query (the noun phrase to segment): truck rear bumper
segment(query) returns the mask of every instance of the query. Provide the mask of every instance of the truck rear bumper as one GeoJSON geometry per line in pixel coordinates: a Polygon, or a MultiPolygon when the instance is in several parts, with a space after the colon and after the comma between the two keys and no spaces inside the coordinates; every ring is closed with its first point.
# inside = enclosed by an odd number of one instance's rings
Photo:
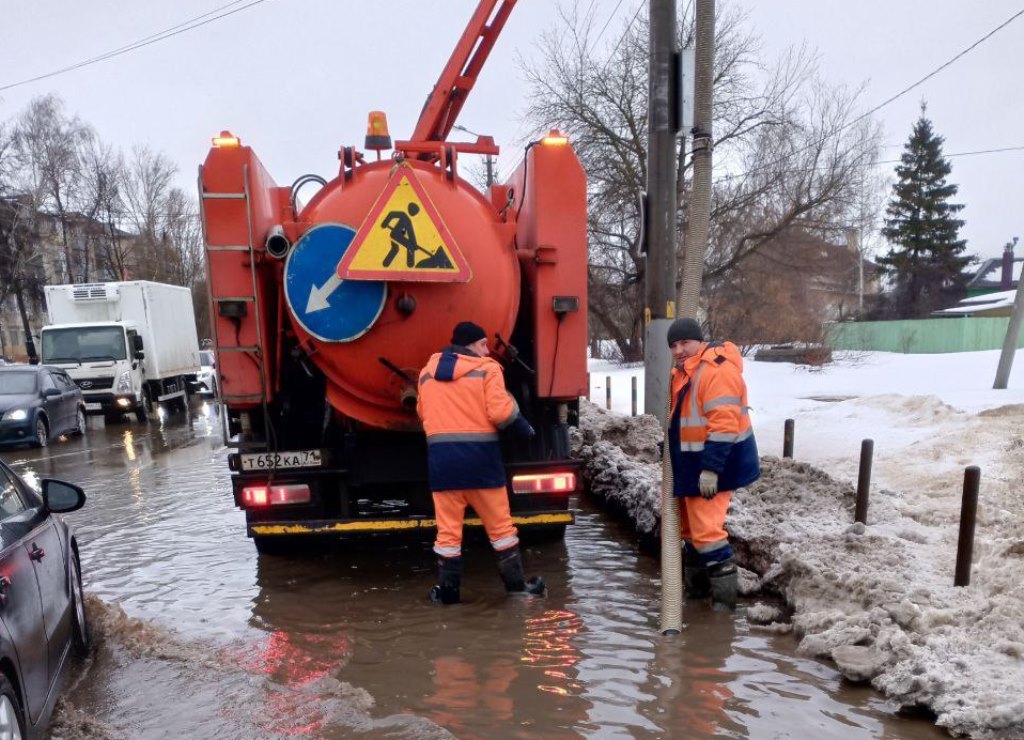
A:
{"type": "MultiPolygon", "coordinates": [[[[417,518],[413,519],[369,519],[251,522],[246,526],[250,537],[296,536],[363,535],[371,534],[436,530],[436,520],[432,518],[417,518]]],[[[532,527],[573,524],[575,520],[573,512],[569,511],[534,513],[514,513],[511,520],[517,527],[528,529],[532,527]]],[[[465,526],[478,528],[483,526],[479,517],[466,517],[465,526]]]]}

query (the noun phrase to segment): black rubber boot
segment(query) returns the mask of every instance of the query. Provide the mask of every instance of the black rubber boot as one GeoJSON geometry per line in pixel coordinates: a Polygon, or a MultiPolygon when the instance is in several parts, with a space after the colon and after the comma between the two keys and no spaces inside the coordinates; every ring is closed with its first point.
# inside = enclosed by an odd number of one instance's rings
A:
{"type": "Polygon", "coordinates": [[[734,610],[737,604],[738,590],[738,573],[734,558],[731,557],[723,561],[708,566],[712,607],[717,610],[734,610]]]}
{"type": "Polygon", "coordinates": [[[543,595],[546,589],[543,579],[535,576],[526,581],[520,552],[518,546],[513,547],[497,552],[499,573],[508,593],[523,593],[531,595],[543,595]]]}
{"type": "Polygon", "coordinates": [[[711,593],[711,587],[708,570],[695,548],[684,546],[683,554],[684,558],[684,581],[686,598],[692,600],[705,598],[711,593]]]}
{"type": "Polygon", "coordinates": [[[438,584],[432,587],[429,594],[432,602],[446,604],[456,604],[460,602],[460,592],[463,569],[463,561],[461,556],[451,558],[439,557],[438,562],[439,575],[438,584]]]}

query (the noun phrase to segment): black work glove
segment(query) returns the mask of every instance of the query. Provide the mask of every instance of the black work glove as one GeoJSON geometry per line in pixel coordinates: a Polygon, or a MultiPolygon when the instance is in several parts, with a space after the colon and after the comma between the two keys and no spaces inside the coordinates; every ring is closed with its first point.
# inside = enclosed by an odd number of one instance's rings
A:
{"type": "Polygon", "coordinates": [[[525,418],[524,416],[519,415],[510,427],[510,430],[517,436],[529,439],[535,436],[536,434],[535,430],[525,418]]]}

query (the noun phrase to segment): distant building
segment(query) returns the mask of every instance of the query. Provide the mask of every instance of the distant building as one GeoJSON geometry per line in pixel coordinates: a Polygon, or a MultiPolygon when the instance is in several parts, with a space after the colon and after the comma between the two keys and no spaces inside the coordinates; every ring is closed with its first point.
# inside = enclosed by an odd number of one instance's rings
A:
{"type": "Polygon", "coordinates": [[[1024,267],[1024,258],[1016,258],[1014,252],[1017,239],[1005,245],[1003,255],[999,258],[986,259],[966,285],[967,296],[954,306],[933,312],[933,317],[954,317],[977,316],[998,317],[1011,315],[1017,287],[1024,267]]]}
{"type": "Polygon", "coordinates": [[[1016,258],[1014,252],[1016,240],[1007,244],[1001,257],[986,259],[966,285],[967,294],[968,298],[996,292],[1016,289],[1024,264],[1024,258],[1016,258]]]}
{"type": "MultiPolygon", "coordinates": [[[[77,213],[66,214],[67,248],[65,245],[59,216],[55,214],[42,214],[39,229],[40,236],[30,268],[39,283],[47,285],[89,282],[101,282],[132,279],[132,273],[137,267],[134,245],[137,237],[118,228],[77,213]]],[[[23,361],[27,359],[26,336],[21,315],[15,298],[12,294],[0,303],[0,357],[8,361],[23,361]]],[[[46,322],[46,311],[41,295],[24,295],[24,302],[31,334],[37,337],[41,328],[46,322]]]]}

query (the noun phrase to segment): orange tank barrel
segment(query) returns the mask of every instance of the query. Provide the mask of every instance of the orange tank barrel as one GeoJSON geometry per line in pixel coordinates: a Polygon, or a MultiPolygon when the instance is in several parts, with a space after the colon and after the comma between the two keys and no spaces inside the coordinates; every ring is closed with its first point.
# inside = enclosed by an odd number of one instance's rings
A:
{"type": "Polygon", "coordinates": [[[298,216],[302,224],[335,225],[329,234],[317,226],[296,241],[285,269],[286,295],[294,329],[302,345],[310,347],[309,358],[326,375],[328,402],[343,415],[375,428],[418,430],[419,420],[408,405],[410,386],[431,355],[448,345],[454,324],[470,319],[484,327],[489,336],[510,337],[519,309],[520,272],[513,241],[513,225],[502,223],[492,203],[466,182],[433,165],[411,160],[400,165],[390,161],[356,166],[350,176],[329,183],[298,216]],[[400,187],[402,179],[416,181],[417,187],[400,187]],[[344,280],[335,268],[344,264],[344,280]]]}

